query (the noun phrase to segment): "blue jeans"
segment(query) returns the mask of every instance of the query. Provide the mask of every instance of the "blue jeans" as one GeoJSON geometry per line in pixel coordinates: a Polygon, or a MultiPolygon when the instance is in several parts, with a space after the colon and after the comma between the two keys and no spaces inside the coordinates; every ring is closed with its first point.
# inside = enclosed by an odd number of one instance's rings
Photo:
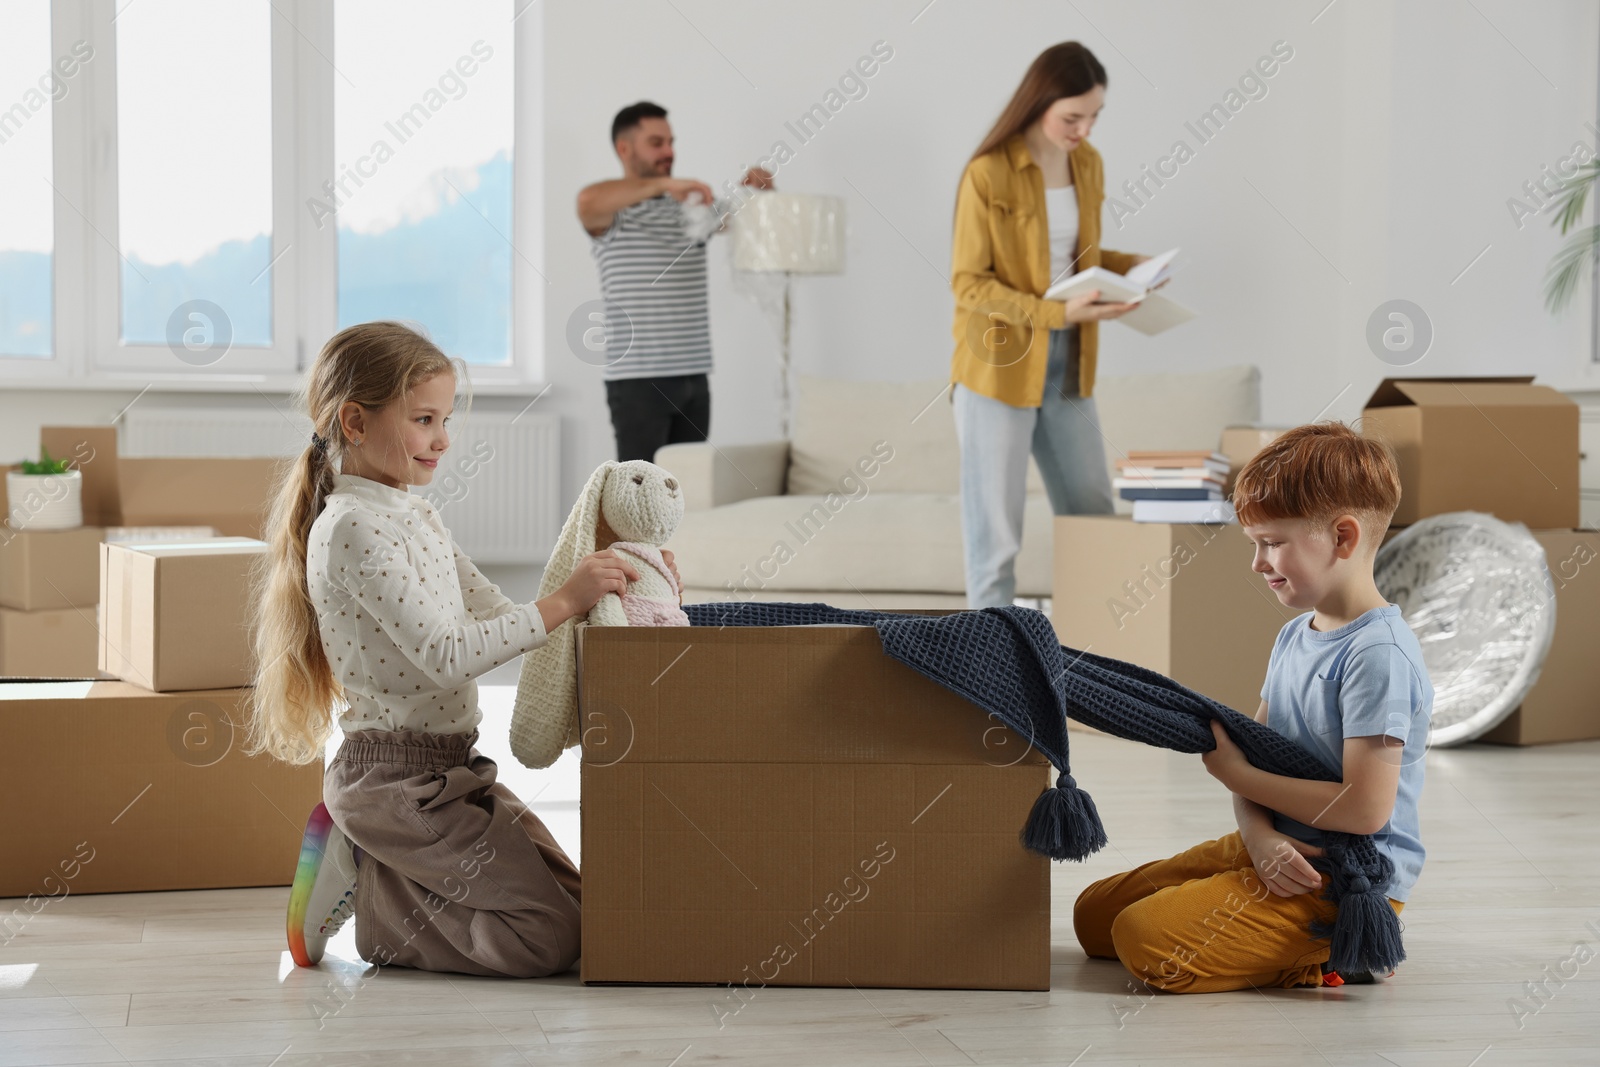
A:
{"type": "Polygon", "coordinates": [[[968,606],[973,609],[1011,604],[1016,596],[1015,559],[1021,545],[1029,454],[1036,459],[1054,514],[1112,514],[1113,499],[1095,401],[1078,395],[1077,329],[1050,330],[1045,388],[1040,408],[1021,408],[975,393],[958,383],[954,386],[953,403],[961,457],[962,522],[968,606]]]}

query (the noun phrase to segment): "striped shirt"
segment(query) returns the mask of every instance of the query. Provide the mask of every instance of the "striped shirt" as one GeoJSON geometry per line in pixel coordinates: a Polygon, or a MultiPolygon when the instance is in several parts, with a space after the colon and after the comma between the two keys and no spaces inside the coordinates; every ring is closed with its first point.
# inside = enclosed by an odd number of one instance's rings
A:
{"type": "MultiPolygon", "coordinates": [[[[705,242],[692,243],[685,235],[684,219],[679,202],[665,193],[619,210],[607,232],[592,238],[591,249],[598,265],[605,311],[606,363],[602,377],[608,380],[703,374],[712,371],[705,242]]],[[[726,208],[720,200],[711,206],[719,212],[726,208]]]]}

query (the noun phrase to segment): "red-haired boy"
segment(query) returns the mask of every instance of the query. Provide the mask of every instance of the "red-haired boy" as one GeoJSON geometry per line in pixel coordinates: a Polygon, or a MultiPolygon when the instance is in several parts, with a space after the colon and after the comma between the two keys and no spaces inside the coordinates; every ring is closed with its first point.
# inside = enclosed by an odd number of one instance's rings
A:
{"type": "Polygon", "coordinates": [[[1249,461],[1241,471],[1232,497],[1238,520],[1255,547],[1253,566],[1283,605],[1305,611],[1279,630],[1255,718],[1318,755],[1342,780],[1329,782],[1284,777],[1254,768],[1215,721],[1216,749],[1203,756],[1207,770],[1232,791],[1238,830],[1173,856],[1094,883],[1079,896],[1073,912],[1078,939],[1090,957],[1116,958],[1150,987],[1176,992],[1214,992],[1250,987],[1337,984],[1369,977],[1324,975],[1330,942],[1311,936],[1313,921],[1331,922],[1337,908],[1322,897],[1326,882],[1307,858],[1320,856],[1324,830],[1369,835],[1395,866],[1387,896],[1399,913],[1424,863],[1417,813],[1433,693],[1418,642],[1395,605],[1388,603],[1373,583],[1373,560],[1401,496],[1394,456],[1386,446],[1339,423],[1317,423],[1287,431],[1249,461]]]}

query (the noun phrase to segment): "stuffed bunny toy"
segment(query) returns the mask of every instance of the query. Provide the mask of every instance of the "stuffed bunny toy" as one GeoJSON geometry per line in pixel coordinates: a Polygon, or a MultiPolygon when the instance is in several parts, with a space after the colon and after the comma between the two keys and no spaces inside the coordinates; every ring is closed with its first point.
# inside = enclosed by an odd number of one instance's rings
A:
{"type": "MultiPolygon", "coordinates": [[[[671,538],[684,514],[684,499],[676,481],[665,469],[644,460],[621,462],[608,461],[594,471],[567,518],[539,586],[539,599],[552,594],[571,577],[580,560],[597,550],[609,548],[639,574],[623,594],[606,593],[586,616],[591,625],[690,625],[678,602],[679,588],[665,564],[659,547],[671,538]]],[[[553,764],[567,745],[577,742],[576,618],[549,633],[547,643],[524,655],[513,711],[510,737],[513,754],[526,766],[540,768],[553,764]]]]}

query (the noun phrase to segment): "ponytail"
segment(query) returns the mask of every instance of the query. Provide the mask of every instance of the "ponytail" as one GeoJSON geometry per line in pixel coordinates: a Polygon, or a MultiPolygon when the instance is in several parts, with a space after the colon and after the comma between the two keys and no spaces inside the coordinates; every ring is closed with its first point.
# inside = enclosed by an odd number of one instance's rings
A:
{"type": "Polygon", "coordinates": [[[251,755],[264,753],[293,764],[310,763],[321,757],[334,725],[329,710],[343,703],[343,692],[328,663],[320,634],[318,613],[308,591],[306,558],[310,530],[332,488],[333,468],[326,439],[318,438],[286,470],[277,487],[265,537],[269,547],[256,578],[257,627],[255,633],[256,675],[246,750],[251,755]]]}

